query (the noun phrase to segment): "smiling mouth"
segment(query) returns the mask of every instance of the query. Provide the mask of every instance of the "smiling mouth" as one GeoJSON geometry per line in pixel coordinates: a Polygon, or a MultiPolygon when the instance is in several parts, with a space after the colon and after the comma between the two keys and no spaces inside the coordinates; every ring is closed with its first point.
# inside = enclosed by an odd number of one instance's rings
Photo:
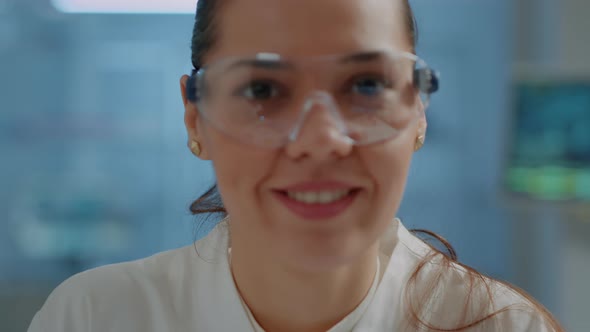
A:
{"type": "Polygon", "coordinates": [[[333,203],[342,200],[359,189],[342,189],[344,190],[320,191],[281,191],[280,193],[297,202],[306,204],[315,205],[325,205],[333,203]]]}
{"type": "Polygon", "coordinates": [[[348,188],[350,189],[316,190],[309,190],[303,191],[291,190],[275,191],[275,196],[283,205],[289,211],[306,220],[313,220],[317,221],[324,220],[332,220],[343,213],[350,208],[357,198],[362,189],[358,189],[348,188]]]}

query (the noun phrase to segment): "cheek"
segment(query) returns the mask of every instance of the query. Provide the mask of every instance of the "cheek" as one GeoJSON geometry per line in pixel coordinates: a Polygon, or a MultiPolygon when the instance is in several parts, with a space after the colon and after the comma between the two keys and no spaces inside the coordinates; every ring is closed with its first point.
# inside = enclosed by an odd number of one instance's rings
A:
{"type": "Polygon", "coordinates": [[[230,213],[240,213],[242,209],[240,206],[252,206],[259,188],[259,184],[263,182],[270,172],[275,159],[275,153],[271,151],[259,149],[242,144],[224,135],[213,130],[208,129],[204,138],[205,148],[208,149],[208,154],[213,164],[218,186],[226,207],[230,213]]]}
{"type": "Polygon", "coordinates": [[[361,157],[368,172],[372,177],[376,199],[375,204],[377,204],[376,211],[382,211],[386,214],[388,219],[394,216],[401,202],[405,186],[413,151],[414,136],[408,130],[408,132],[394,140],[380,145],[364,149],[362,152],[361,157]]]}

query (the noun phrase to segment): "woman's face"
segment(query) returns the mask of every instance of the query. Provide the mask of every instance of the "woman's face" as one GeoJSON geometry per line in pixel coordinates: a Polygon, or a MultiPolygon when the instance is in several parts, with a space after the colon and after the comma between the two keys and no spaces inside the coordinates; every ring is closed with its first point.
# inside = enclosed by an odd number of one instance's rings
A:
{"type": "MultiPolygon", "coordinates": [[[[291,265],[311,269],[334,267],[355,260],[373,249],[380,234],[393,219],[401,201],[416,137],[425,133],[426,124],[419,99],[413,95],[405,98],[403,107],[414,109],[413,115],[404,120],[395,139],[371,145],[355,146],[342,135],[327,111],[319,109],[309,113],[296,139],[279,149],[262,148],[247,144],[219,131],[205,119],[199,116],[195,105],[186,102],[185,120],[190,138],[200,142],[203,152],[201,157],[212,161],[217,178],[218,187],[230,217],[232,244],[269,256],[291,265]],[[333,203],[308,203],[322,196],[327,202],[345,194],[333,203]]],[[[399,1],[391,0],[225,0],[218,13],[216,45],[205,57],[205,64],[230,56],[269,52],[299,58],[390,49],[410,52],[411,48],[402,5],[399,1]]]]}

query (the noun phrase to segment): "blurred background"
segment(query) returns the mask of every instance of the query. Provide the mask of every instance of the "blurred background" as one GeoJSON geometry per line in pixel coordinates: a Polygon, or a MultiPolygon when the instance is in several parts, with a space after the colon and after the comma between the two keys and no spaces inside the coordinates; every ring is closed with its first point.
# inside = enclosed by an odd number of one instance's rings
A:
{"type": "MultiPolygon", "coordinates": [[[[163,250],[184,246],[203,235],[211,225],[199,229],[187,206],[214,181],[210,165],[193,157],[187,149],[178,79],[190,70],[190,41],[195,0],[134,1],[130,0],[0,0],[0,331],[24,331],[52,289],[72,274],[101,265],[141,258],[163,250]]],[[[420,31],[419,54],[442,73],[442,89],[433,99],[429,114],[429,134],[426,147],[416,155],[404,203],[399,213],[406,226],[434,230],[451,241],[462,260],[485,273],[516,284],[536,297],[562,321],[568,331],[590,332],[590,126],[590,23],[586,18],[590,11],[589,0],[414,0],[420,31]]]]}

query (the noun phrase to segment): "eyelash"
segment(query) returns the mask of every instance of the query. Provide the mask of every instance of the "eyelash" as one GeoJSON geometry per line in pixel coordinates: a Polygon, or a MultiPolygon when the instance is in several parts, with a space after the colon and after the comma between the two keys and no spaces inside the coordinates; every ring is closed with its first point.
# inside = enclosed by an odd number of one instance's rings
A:
{"type": "Polygon", "coordinates": [[[254,84],[265,84],[269,85],[272,89],[278,91],[277,95],[278,94],[280,94],[283,89],[281,84],[274,80],[270,79],[254,79],[242,85],[241,86],[235,90],[234,95],[241,97],[245,97],[245,98],[254,100],[257,98],[250,98],[246,97],[246,92],[247,90],[252,88],[254,84]]]}
{"type": "MultiPolygon", "coordinates": [[[[346,81],[342,88],[341,92],[345,94],[354,93],[352,90],[356,84],[364,80],[374,80],[384,89],[391,89],[395,86],[394,80],[384,79],[381,74],[363,74],[354,76],[346,81]]],[[[246,83],[239,86],[234,93],[235,96],[242,97],[253,100],[257,99],[246,97],[246,91],[247,91],[257,84],[265,84],[270,86],[270,88],[277,92],[272,94],[271,98],[288,90],[284,89],[283,85],[275,80],[271,79],[259,78],[261,79],[254,79],[246,83]]]]}
{"type": "Polygon", "coordinates": [[[386,89],[390,89],[394,87],[394,81],[383,78],[381,74],[364,74],[362,75],[357,75],[348,80],[344,88],[345,92],[350,92],[351,87],[354,87],[358,83],[364,80],[373,80],[378,82],[382,87],[386,89]]]}

